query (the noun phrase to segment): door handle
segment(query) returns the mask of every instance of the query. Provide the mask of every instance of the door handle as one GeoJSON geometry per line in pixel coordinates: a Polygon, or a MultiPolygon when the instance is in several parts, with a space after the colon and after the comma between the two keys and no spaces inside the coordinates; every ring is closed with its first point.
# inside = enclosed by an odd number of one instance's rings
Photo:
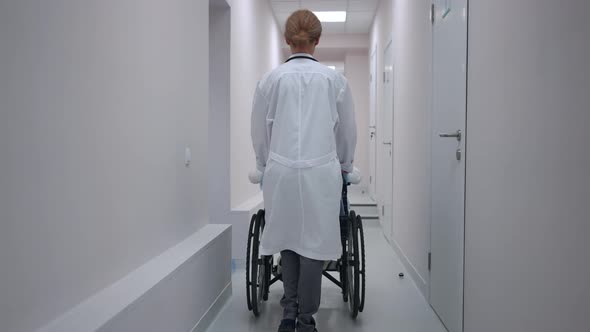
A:
{"type": "Polygon", "coordinates": [[[455,138],[459,141],[463,140],[462,139],[462,132],[461,130],[457,130],[457,132],[453,133],[443,133],[439,134],[439,137],[444,138],[455,138]]]}
{"type": "Polygon", "coordinates": [[[390,145],[391,147],[392,143],[391,141],[388,142],[383,142],[382,144],[386,145],[390,145]]]}

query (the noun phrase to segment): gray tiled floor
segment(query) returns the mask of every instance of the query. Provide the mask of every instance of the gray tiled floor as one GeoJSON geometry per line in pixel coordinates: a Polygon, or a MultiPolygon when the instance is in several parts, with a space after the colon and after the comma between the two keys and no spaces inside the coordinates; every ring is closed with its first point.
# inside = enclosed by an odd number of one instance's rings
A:
{"type": "MultiPolygon", "coordinates": [[[[334,331],[342,332],[355,331],[375,332],[379,331],[414,332],[446,332],[444,327],[409,277],[400,280],[397,275],[405,269],[382,235],[377,221],[367,221],[365,227],[367,262],[367,295],[365,311],[355,320],[350,318],[347,304],[343,303],[340,290],[324,277],[321,307],[316,317],[319,332],[334,331]]],[[[230,331],[257,332],[275,331],[281,318],[281,310],[279,303],[282,293],[282,284],[278,283],[272,286],[269,301],[264,304],[261,316],[257,319],[247,309],[245,295],[245,273],[243,269],[237,269],[233,275],[233,295],[208,330],[208,332],[226,332],[230,331]]]]}

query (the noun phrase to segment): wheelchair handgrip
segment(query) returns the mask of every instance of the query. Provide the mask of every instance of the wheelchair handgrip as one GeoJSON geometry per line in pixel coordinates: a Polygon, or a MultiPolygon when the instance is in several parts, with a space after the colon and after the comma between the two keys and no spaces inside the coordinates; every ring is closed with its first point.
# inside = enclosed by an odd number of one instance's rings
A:
{"type": "Polygon", "coordinates": [[[360,183],[362,179],[362,176],[359,174],[361,173],[355,174],[354,172],[349,174],[348,173],[347,179],[350,184],[355,184],[355,185],[360,183]]]}
{"type": "Polygon", "coordinates": [[[360,171],[358,168],[354,167],[353,172],[345,174],[345,181],[346,181],[350,184],[359,184],[362,180],[362,176],[360,171]]]}
{"type": "Polygon", "coordinates": [[[260,184],[262,181],[263,173],[257,170],[256,170],[249,172],[248,177],[249,177],[249,181],[253,184],[260,184]]]}
{"type": "MultiPolygon", "coordinates": [[[[357,168],[354,168],[353,172],[349,173],[344,176],[345,181],[350,184],[355,184],[355,185],[360,183],[362,179],[362,176],[360,172],[357,168]]],[[[253,184],[258,184],[262,182],[263,173],[257,170],[253,170],[255,171],[250,171],[248,175],[249,179],[249,181],[253,184]]]]}

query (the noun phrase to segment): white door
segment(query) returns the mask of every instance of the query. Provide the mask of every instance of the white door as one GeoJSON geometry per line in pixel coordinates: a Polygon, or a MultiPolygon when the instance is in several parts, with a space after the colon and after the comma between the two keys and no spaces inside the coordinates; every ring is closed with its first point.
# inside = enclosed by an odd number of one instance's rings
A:
{"type": "Polygon", "coordinates": [[[465,159],[466,101],[467,78],[466,74],[467,54],[467,0],[434,0],[433,41],[433,97],[432,118],[433,122],[432,149],[432,205],[431,240],[430,303],[450,332],[459,332],[463,330],[463,297],[464,245],[465,159]]]}
{"type": "Polygon", "coordinates": [[[371,55],[370,64],[371,71],[370,92],[370,116],[369,127],[370,143],[369,141],[370,149],[369,169],[367,172],[369,176],[369,194],[373,200],[376,200],[376,184],[377,178],[376,176],[377,162],[376,158],[377,154],[376,110],[377,106],[377,82],[378,76],[377,53],[377,49],[375,48],[371,55]]]}
{"type": "Polygon", "coordinates": [[[380,220],[386,237],[391,240],[393,231],[393,214],[392,216],[393,194],[393,95],[394,91],[393,84],[393,48],[391,40],[384,51],[383,66],[383,106],[381,111],[380,126],[382,135],[380,136],[381,144],[381,156],[382,170],[379,182],[380,191],[382,208],[380,220]]]}

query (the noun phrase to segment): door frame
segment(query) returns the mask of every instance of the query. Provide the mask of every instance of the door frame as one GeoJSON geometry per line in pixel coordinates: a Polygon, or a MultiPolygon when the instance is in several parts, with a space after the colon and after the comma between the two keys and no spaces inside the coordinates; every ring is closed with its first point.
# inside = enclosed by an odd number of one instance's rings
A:
{"type": "MultiPolygon", "coordinates": [[[[387,61],[386,52],[391,46],[391,63],[392,67],[391,72],[391,118],[388,126],[391,126],[391,170],[385,170],[384,163],[386,156],[382,154],[381,158],[377,158],[378,164],[380,164],[381,171],[377,175],[381,180],[380,187],[385,187],[382,182],[384,171],[388,171],[391,172],[391,183],[389,184],[391,193],[389,200],[389,204],[391,207],[391,220],[388,221],[391,224],[383,229],[384,232],[388,241],[394,242],[393,219],[393,213],[394,209],[393,205],[394,181],[394,142],[394,121],[395,85],[394,83],[395,79],[395,66],[394,39],[391,35],[382,51],[383,55],[381,67],[384,70],[379,72],[382,74],[382,91],[383,93],[381,97],[382,105],[381,105],[379,122],[383,124],[384,123],[383,115],[385,112],[385,100],[386,96],[385,89],[385,82],[384,82],[386,70],[385,65],[387,61]],[[385,233],[385,229],[389,231],[389,234],[385,233]]],[[[384,201],[383,189],[379,191],[379,198],[382,211],[380,219],[384,219],[384,201]]],[[[385,127],[381,126],[379,139],[383,146],[384,139],[385,127]]],[[[386,221],[383,220],[381,224],[383,226],[386,221]]],[[[377,150],[383,150],[382,147],[377,150]]]]}
{"type": "Polygon", "coordinates": [[[372,144],[373,145],[369,150],[369,174],[370,178],[369,185],[369,194],[374,201],[378,201],[377,188],[377,182],[378,178],[377,174],[378,162],[378,153],[377,149],[378,133],[377,121],[378,105],[378,74],[379,70],[378,55],[378,44],[375,45],[370,55],[370,66],[371,78],[370,103],[369,132],[373,131],[374,133],[372,144]],[[371,149],[373,149],[373,155],[371,155],[371,149]]]}

